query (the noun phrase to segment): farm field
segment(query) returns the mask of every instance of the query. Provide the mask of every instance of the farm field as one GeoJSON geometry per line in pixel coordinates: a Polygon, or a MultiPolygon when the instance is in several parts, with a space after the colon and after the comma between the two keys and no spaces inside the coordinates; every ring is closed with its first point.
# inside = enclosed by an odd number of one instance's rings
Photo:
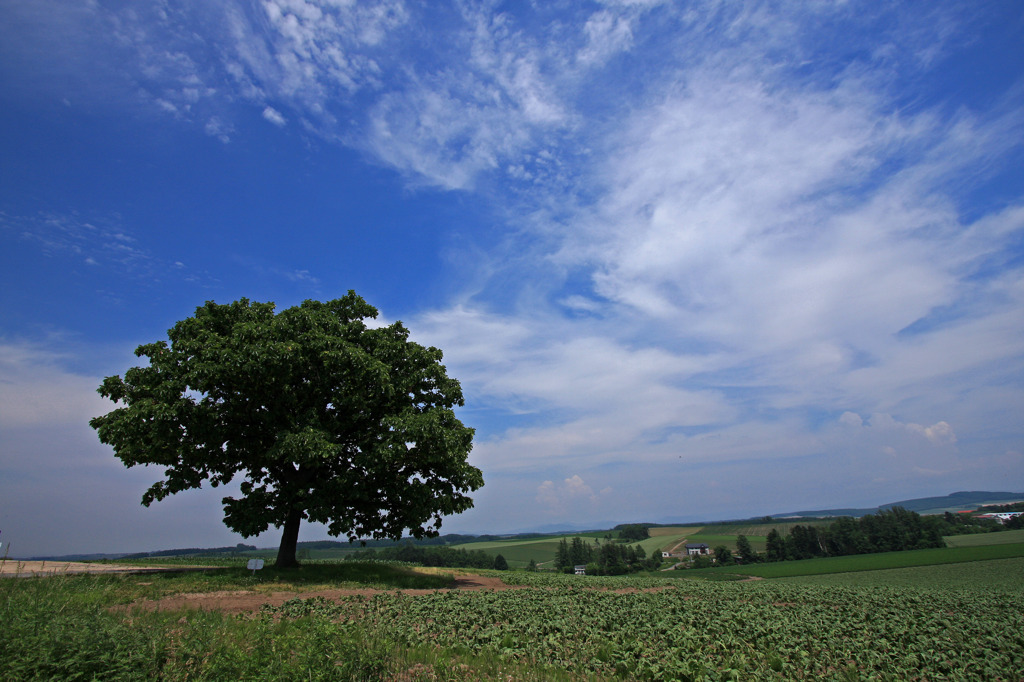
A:
{"type": "Polygon", "coordinates": [[[682,536],[687,536],[695,534],[701,531],[704,526],[667,526],[663,527],[653,527],[649,529],[650,538],[672,538],[682,536]]]}
{"type": "MultiPolygon", "coordinates": [[[[541,564],[553,561],[556,556],[557,550],[561,537],[546,538],[525,540],[515,540],[469,543],[451,546],[457,549],[464,549],[468,551],[481,550],[493,556],[500,554],[505,557],[511,567],[516,568],[525,567],[531,559],[541,564]]],[[[587,537],[588,542],[592,542],[591,538],[587,537]]]]}
{"type": "MultiPolygon", "coordinates": [[[[290,679],[429,680],[778,679],[967,679],[1014,680],[1024,661],[1024,533],[1015,531],[946,538],[964,543],[950,548],[604,578],[513,572],[460,579],[454,590],[450,572],[355,562],[310,561],[299,573],[265,571],[256,577],[238,567],[243,557],[194,558],[199,562],[229,567],[205,574],[58,577],[5,580],[0,586],[0,679],[290,679]],[[157,598],[167,605],[157,611],[133,609],[127,605],[157,598]],[[719,582],[743,576],[769,577],[757,582],[719,582]],[[500,589],[499,577],[519,589],[500,589]],[[181,610],[189,604],[213,611],[181,610]]],[[[538,551],[555,552],[560,537],[467,544],[526,563],[538,551]]],[[[706,532],[722,526],[668,528],[641,544],[688,541],[734,545],[735,535],[706,532]]]]}
{"type": "Polygon", "coordinates": [[[740,566],[727,566],[699,569],[691,569],[671,573],[680,577],[721,579],[726,575],[771,578],[869,571],[966,562],[1024,557],[1024,543],[973,547],[956,547],[809,559],[805,560],[755,564],[740,566]]]}
{"type": "Polygon", "coordinates": [[[976,561],[946,564],[819,575],[811,575],[777,579],[781,582],[791,582],[804,585],[834,585],[872,587],[893,587],[930,590],[936,588],[956,590],[1007,590],[1011,591],[1024,589],[1024,557],[976,561]]]}
{"type": "Polygon", "coordinates": [[[729,535],[733,536],[742,534],[747,536],[753,544],[755,538],[765,538],[772,530],[776,530],[784,536],[796,525],[811,526],[827,525],[828,521],[788,521],[784,522],[746,525],[738,524],[717,524],[704,526],[700,533],[711,535],[729,535]]]}
{"type": "Polygon", "coordinates": [[[983,533],[966,535],[948,536],[944,538],[947,544],[952,547],[974,547],[991,545],[1024,543],[1024,530],[1010,530],[992,533],[983,533]]]}
{"type": "Polygon", "coordinates": [[[665,549],[669,549],[680,543],[687,541],[697,532],[700,530],[700,527],[674,527],[661,529],[657,528],[652,528],[651,537],[640,542],[630,544],[639,544],[644,550],[649,557],[653,552],[659,552],[665,549]],[[657,530],[667,530],[672,532],[659,534],[653,533],[657,530]]]}
{"type": "MultiPolygon", "coordinates": [[[[702,543],[709,545],[713,549],[718,546],[724,545],[731,550],[736,550],[736,543],[737,535],[709,534],[702,533],[689,537],[689,542],[702,543]]],[[[766,547],[766,540],[764,536],[756,536],[747,538],[754,551],[764,552],[766,547]]]]}
{"type": "MultiPolygon", "coordinates": [[[[586,534],[571,534],[524,540],[511,539],[502,541],[469,543],[451,546],[455,548],[469,550],[481,550],[493,556],[500,554],[505,557],[511,567],[516,568],[525,567],[531,558],[541,565],[553,561],[556,556],[558,545],[563,538],[571,542],[574,537],[581,537],[589,544],[596,547],[606,541],[603,533],[588,533],[586,534]]],[[[652,528],[652,537],[629,545],[640,545],[648,556],[653,552],[676,545],[701,530],[700,526],[694,527],[674,527],[652,528]],[[655,535],[654,531],[661,531],[655,535]]],[[[727,544],[734,545],[735,538],[728,538],[727,544]]]]}
{"type": "MultiPolygon", "coordinates": [[[[264,571],[255,576],[238,567],[207,574],[33,578],[0,581],[0,679],[208,680],[223,679],[417,680],[640,680],[773,679],[777,680],[920,679],[1017,680],[1024,657],[1024,556],[951,564],[729,583],[650,576],[594,577],[517,572],[488,572],[459,580],[493,589],[439,589],[452,583],[446,572],[358,562],[308,565],[297,572],[264,571]],[[250,603],[273,600],[273,606],[241,613],[183,610],[181,605],[209,596],[216,604],[239,593],[250,603]],[[159,610],[142,606],[159,598],[168,605],[159,610]],[[517,589],[495,589],[499,577],[517,589]],[[284,600],[290,590],[305,598],[284,600]]],[[[1007,551],[1005,544],[984,551],[1007,551]]]]}

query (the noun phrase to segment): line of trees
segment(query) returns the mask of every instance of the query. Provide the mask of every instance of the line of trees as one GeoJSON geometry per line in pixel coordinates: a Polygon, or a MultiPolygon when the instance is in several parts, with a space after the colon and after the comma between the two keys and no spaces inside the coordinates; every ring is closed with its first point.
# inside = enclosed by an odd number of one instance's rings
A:
{"type": "Polygon", "coordinates": [[[584,565],[588,575],[618,575],[645,570],[654,570],[661,564],[661,557],[656,553],[648,559],[642,546],[608,542],[592,545],[579,537],[574,537],[570,543],[565,537],[560,542],[556,553],[555,566],[558,571],[572,572],[575,566],[584,565]]]}
{"type": "Polygon", "coordinates": [[[766,561],[798,560],[817,557],[836,556],[944,547],[943,532],[945,521],[942,517],[923,517],[899,506],[858,518],[842,517],[826,525],[795,525],[784,538],[775,528],[771,530],[766,539],[766,561]]]}
{"type": "Polygon", "coordinates": [[[625,542],[638,542],[650,537],[649,528],[649,524],[625,524],[614,527],[619,531],[618,539],[625,542]]]}
{"type": "MultiPolygon", "coordinates": [[[[496,568],[496,559],[482,550],[470,550],[440,546],[418,546],[408,542],[400,546],[375,549],[367,549],[353,552],[347,556],[345,560],[386,560],[407,562],[436,567],[489,568],[496,568]]],[[[507,570],[507,561],[504,566],[507,570]]]]}
{"type": "Polygon", "coordinates": [[[252,551],[258,551],[257,546],[239,543],[231,547],[205,548],[193,548],[175,549],[136,553],[122,556],[121,559],[139,559],[163,557],[190,556],[223,555],[233,556],[252,551]]]}

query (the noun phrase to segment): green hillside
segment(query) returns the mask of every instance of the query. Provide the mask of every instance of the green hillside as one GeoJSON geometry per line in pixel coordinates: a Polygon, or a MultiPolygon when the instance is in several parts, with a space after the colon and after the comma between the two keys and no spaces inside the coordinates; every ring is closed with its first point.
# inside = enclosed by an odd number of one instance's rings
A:
{"type": "Polygon", "coordinates": [[[1009,530],[995,533],[982,533],[966,535],[947,536],[944,539],[949,547],[973,547],[1008,544],[1024,543],[1024,530],[1009,530]]]}

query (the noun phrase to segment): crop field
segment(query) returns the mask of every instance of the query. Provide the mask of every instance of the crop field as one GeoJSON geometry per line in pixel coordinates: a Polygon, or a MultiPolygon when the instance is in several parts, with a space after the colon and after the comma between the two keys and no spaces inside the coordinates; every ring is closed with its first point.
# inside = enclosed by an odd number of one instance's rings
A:
{"type": "Polygon", "coordinates": [[[704,577],[712,579],[721,579],[726,576],[747,576],[771,578],[883,570],[887,569],[1024,557],[1024,543],[975,547],[958,547],[843,556],[771,563],[763,563],[740,566],[726,566],[673,572],[672,575],[689,578],[704,577]]]}
{"type": "Polygon", "coordinates": [[[647,555],[664,550],[670,549],[683,542],[687,541],[701,530],[702,526],[675,526],[673,527],[656,527],[648,529],[651,537],[638,543],[643,547],[647,555]]]}
{"type": "Polygon", "coordinates": [[[991,545],[1006,544],[1024,543],[1024,530],[1010,530],[1006,531],[952,536],[948,536],[944,538],[947,544],[952,547],[975,547],[991,545]]]}
{"type": "Polygon", "coordinates": [[[1021,590],[1024,579],[1024,557],[944,564],[820,575],[812,575],[778,579],[782,582],[792,582],[804,585],[836,585],[866,587],[895,587],[928,591],[938,588],[946,590],[1021,590]]]}
{"type": "Polygon", "coordinates": [[[828,524],[828,521],[792,521],[786,522],[747,525],[737,524],[718,524],[704,526],[699,534],[718,535],[746,535],[753,543],[756,538],[764,538],[774,529],[784,536],[796,525],[812,526],[828,524]]]}
{"type": "MultiPolygon", "coordinates": [[[[470,550],[481,550],[492,555],[502,554],[513,568],[525,567],[531,558],[539,564],[551,562],[555,559],[558,546],[563,537],[571,542],[572,538],[577,537],[583,538],[587,543],[595,547],[606,542],[604,535],[598,533],[572,534],[538,539],[520,540],[513,539],[500,541],[467,543],[452,547],[470,550]]],[[[685,540],[701,528],[691,527],[651,528],[652,537],[629,545],[640,545],[648,556],[664,548],[671,547],[685,540]]],[[[735,537],[731,537],[721,544],[728,544],[731,548],[735,543],[735,537]]],[[[756,540],[751,542],[757,548],[756,540]]]]}
{"type": "MultiPolygon", "coordinates": [[[[581,676],[591,673],[635,679],[910,679],[1015,679],[1024,664],[1024,595],[1020,592],[920,590],[912,593],[899,589],[793,585],[764,581],[753,583],[678,583],[675,589],[623,593],[533,582],[539,590],[440,596],[417,600],[399,595],[384,597],[365,608],[372,618],[393,624],[397,638],[406,643],[434,642],[442,647],[468,651],[487,649],[513,660],[539,661],[581,676]]],[[[629,587],[628,579],[614,586],[629,587]]]]}
{"type": "MultiPolygon", "coordinates": [[[[736,543],[737,535],[706,534],[702,533],[689,537],[690,542],[707,544],[712,548],[723,545],[732,550],[736,550],[736,543]]],[[[766,545],[766,539],[762,536],[756,536],[747,538],[754,551],[764,552],[766,545]]]]}
{"type": "Polygon", "coordinates": [[[689,536],[685,534],[680,534],[676,535],[663,535],[646,539],[637,543],[630,543],[640,545],[648,556],[655,552],[659,552],[665,549],[669,549],[686,540],[689,536]]]}
{"type": "Polygon", "coordinates": [[[675,537],[685,537],[699,533],[704,526],[673,526],[671,527],[653,527],[649,529],[649,533],[652,538],[656,538],[668,536],[675,537]]]}
{"type": "MultiPolygon", "coordinates": [[[[787,680],[1019,680],[1024,666],[1024,555],[1015,558],[749,582],[712,582],[655,576],[593,577],[517,572],[485,572],[481,580],[495,583],[498,576],[517,589],[438,589],[450,584],[451,575],[378,564],[316,564],[294,572],[266,570],[255,576],[240,567],[204,574],[5,579],[0,584],[0,679],[208,680],[233,679],[396,680],[719,680],[730,679],[787,680]],[[183,600],[241,594],[257,601],[292,590],[302,597],[243,613],[143,608],[144,604],[184,593],[183,600]]],[[[1008,551],[1005,544],[984,551],[1008,551]]]]}
{"type": "Polygon", "coordinates": [[[538,539],[467,543],[452,546],[457,549],[464,549],[468,551],[479,550],[495,556],[499,554],[505,557],[511,567],[525,567],[531,558],[539,564],[553,561],[556,555],[560,537],[538,539]]]}

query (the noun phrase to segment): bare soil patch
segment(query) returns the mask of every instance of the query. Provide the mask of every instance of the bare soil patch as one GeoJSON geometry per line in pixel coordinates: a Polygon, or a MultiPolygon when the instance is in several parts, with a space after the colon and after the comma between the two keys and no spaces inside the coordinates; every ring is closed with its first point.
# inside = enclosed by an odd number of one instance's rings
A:
{"type": "MultiPolygon", "coordinates": [[[[333,601],[352,596],[371,596],[385,592],[399,592],[407,595],[420,596],[442,591],[437,589],[405,589],[385,590],[370,588],[339,588],[304,591],[287,590],[267,592],[247,591],[223,591],[203,593],[186,593],[169,596],[158,600],[144,600],[122,607],[118,610],[142,609],[149,611],[179,610],[188,609],[213,610],[228,613],[247,613],[257,611],[264,605],[278,606],[294,598],[306,599],[320,597],[333,601]]],[[[529,589],[523,586],[509,586],[496,577],[488,577],[472,574],[458,575],[447,589],[465,591],[529,589]]]]}

